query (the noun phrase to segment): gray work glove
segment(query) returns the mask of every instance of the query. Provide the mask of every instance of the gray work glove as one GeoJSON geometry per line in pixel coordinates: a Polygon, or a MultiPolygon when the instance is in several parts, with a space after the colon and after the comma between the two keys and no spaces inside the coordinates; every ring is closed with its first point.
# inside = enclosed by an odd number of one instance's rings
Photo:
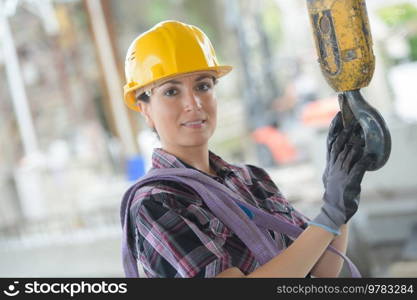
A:
{"type": "Polygon", "coordinates": [[[339,228],[351,218],[358,209],[361,187],[360,185],[371,158],[363,155],[364,140],[361,135],[361,128],[357,122],[352,122],[347,128],[343,128],[341,113],[339,112],[335,117],[331,123],[327,140],[327,164],[322,178],[325,190],[323,197],[324,203],[319,214],[309,223],[315,225],[320,226],[335,234],[340,234],[339,228]]]}

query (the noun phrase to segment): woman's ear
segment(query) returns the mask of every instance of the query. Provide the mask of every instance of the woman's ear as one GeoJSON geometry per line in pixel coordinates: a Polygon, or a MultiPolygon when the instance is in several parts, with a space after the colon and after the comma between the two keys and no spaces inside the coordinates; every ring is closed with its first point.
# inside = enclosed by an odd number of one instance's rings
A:
{"type": "Polygon", "coordinates": [[[140,112],[145,119],[147,124],[150,128],[154,128],[154,124],[152,119],[150,115],[150,109],[148,103],[145,103],[141,101],[138,101],[137,104],[140,110],[140,112]]]}

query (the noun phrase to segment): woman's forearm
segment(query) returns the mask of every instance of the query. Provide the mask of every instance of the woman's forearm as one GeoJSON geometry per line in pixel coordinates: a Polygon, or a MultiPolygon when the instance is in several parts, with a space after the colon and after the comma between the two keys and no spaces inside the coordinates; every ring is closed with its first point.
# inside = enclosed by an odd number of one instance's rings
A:
{"type": "MultiPolygon", "coordinates": [[[[342,268],[343,264],[343,259],[336,254],[329,251],[325,251],[324,253],[312,270],[312,275],[316,277],[338,277],[342,268]]],[[[331,243],[332,246],[345,255],[347,247],[348,239],[348,232],[349,230],[348,225],[345,224],[340,227],[341,234],[334,239],[331,243]]]]}
{"type": "Polygon", "coordinates": [[[282,277],[305,277],[311,270],[323,254],[325,250],[333,239],[334,235],[318,226],[310,225],[303,232],[291,245],[277,256],[244,277],[251,278],[262,278],[269,277],[273,278],[282,277]]]}

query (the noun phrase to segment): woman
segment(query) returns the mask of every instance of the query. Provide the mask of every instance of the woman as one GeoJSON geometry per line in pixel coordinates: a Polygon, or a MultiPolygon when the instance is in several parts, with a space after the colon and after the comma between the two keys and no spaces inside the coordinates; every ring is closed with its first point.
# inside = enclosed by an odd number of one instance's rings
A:
{"type": "Polygon", "coordinates": [[[318,277],[337,277],[341,269],[343,261],[332,253],[324,251],[330,244],[341,252],[346,252],[348,231],[347,222],[357,210],[361,181],[366,169],[366,161],[361,158],[361,143],[351,141],[356,128],[350,127],[344,130],[339,113],[333,120],[328,138],[327,166],[323,176],[325,190],[321,212],[312,221],[308,221],[287,202],[264,169],[251,165],[232,165],[209,150],[208,142],[216,127],[217,117],[217,100],[213,89],[218,79],[230,71],[232,67],[219,65],[213,48],[207,36],[197,27],[174,21],[166,21],[158,24],[134,40],[128,50],[126,61],[125,103],[132,109],[141,113],[149,127],[156,132],[160,139],[162,147],[154,150],[152,169],[191,168],[219,182],[238,195],[240,199],[273,215],[305,229],[297,239],[292,242],[286,235],[269,230],[268,235],[285,250],[261,266],[247,246],[207,207],[202,199],[190,187],[177,182],[160,180],[137,190],[128,212],[132,225],[129,229],[134,239],[130,245],[134,250],[134,256],[142,265],[147,277],[301,277],[312,275],[318,277]]]}

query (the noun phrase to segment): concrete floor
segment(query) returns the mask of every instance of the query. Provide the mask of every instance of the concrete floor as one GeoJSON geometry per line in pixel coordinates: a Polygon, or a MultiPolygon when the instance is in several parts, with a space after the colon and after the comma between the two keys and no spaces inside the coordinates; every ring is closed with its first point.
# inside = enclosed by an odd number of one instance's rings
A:
{"type": "Polygon", "coordinates": [[[111,235],[107,237],[93,242],[85,242],[74,244],[51,245],[44,247],[28,248],[8,250],[0,249],[0,277],[101,277],[124,277],[121,261],[121,253],[120,248],[121,242],[120,237],[111,235]]]}

